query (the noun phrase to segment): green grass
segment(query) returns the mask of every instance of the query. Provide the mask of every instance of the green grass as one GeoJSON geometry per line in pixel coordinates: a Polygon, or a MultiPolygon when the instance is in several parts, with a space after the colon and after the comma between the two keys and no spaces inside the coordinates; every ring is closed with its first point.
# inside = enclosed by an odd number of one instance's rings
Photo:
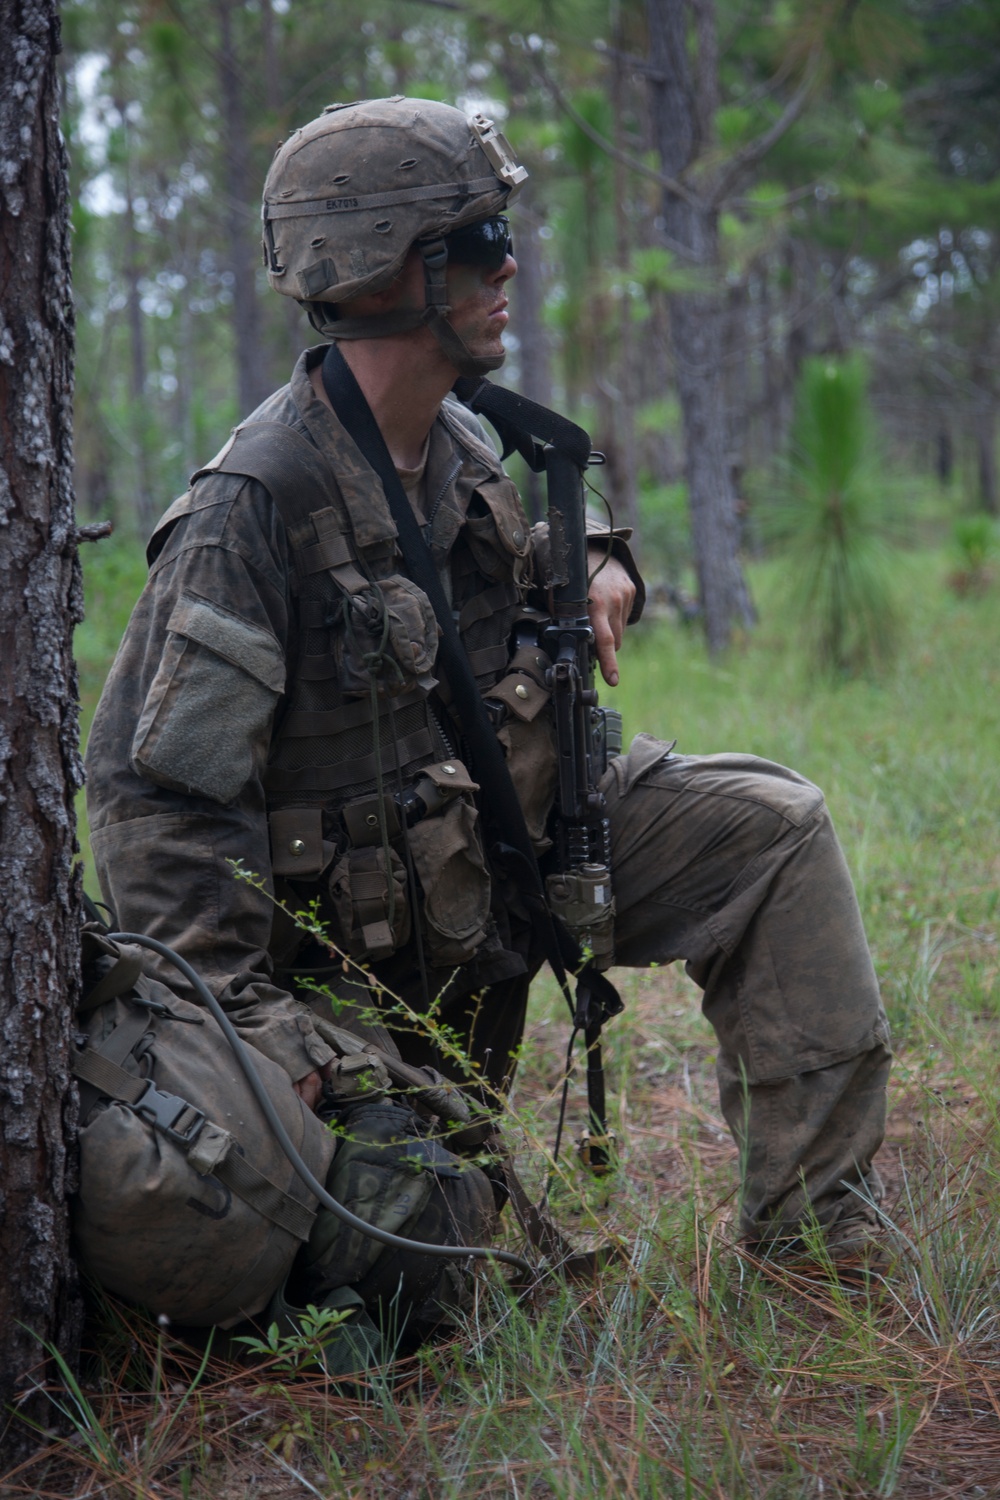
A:
{"type": "Polygon", "coordinates": [[[997,809],[1000,795],[1000,590],[958,598],[944,586],[949,558],[936,550],[908,556],[898,564],[908,604],[900,657],[883,675],[834,684],[812,673],[771,606],[783,583],[777,565],[758,566],[753,577],[763,622],[749,646],[719,667],[711,664],[696,637],[661,623],[641,627],[622,655],[624,687],[615,697],[625,716],[626,736],[640,728],[678,742],[685,753],[745,750],[792,766],[823,787],[848,855],[895,1026],[906,1027],[912,992],[927,964],[940,960],[950,975],[962,954],[974,967],[982,957],[973,938],[977,930],[995,921],[998,898],[997,809]]]}
{"type": "MultiPolygon", "coordinates": [[[[108,1308],[91,1320],[76,1438],[54,1438],[3,1493],[36,1495],[353,1497],[412,1496],[417,1500],[634,1497],[938,1497],[1000,1494],[1000,1016],[997,813],[1000,715],[1000,588],[957,596],[945,586],[951,560],[940,550],[905,560],[905,616],[897,662],[882,678],[833,684],[813,678],[772,604],[782,583],[771,564],[753,570],[763,623],[750,644],[720,665],[710,663],[695,636],[664,620],[633,631],[623,656],[625,728],[679,738],[683,751],[746,750],[791,764],[825,788],[854,872],[898,1042],[889,1136],[880,1158],[900,1258],[893,1273],[866,1292],[819,1286],[749,1264],[733,1243],[735,1152],[720,1121],[713,1077],[714,1036],[700,1015],[697,991],[678,968],[619,975],[628,1009],[606,1032],[612,1112],[622,1145],[614,1178],[596,1184],[566,1155],[551,1198],[562,1228],[575,1239],[618,1236],[628,1258],[593,1285],[547,1284],[524,1302],[486,1278],[476,1313],[460,1336],[425,1352],[360,1400],[333,1392],[319,1377],[290,1383],[278,1367],[241,1368],[219,1353],[198,1377],[201,1355],[130,1310],[108,1308]]],[[[526,1177],[537,1184],[552,1136],[566,1028],[553,985],[541,981],[533,998],[512,1127],[526,1177]]],[[[80,632],[86,716],[143,571],[112,553],[88,555],[88,596],[102,611],[80,632]]],[[[584,1119],[583,1089],[573,1086],[570,1110],[575,1129],[584,1119]]]]}

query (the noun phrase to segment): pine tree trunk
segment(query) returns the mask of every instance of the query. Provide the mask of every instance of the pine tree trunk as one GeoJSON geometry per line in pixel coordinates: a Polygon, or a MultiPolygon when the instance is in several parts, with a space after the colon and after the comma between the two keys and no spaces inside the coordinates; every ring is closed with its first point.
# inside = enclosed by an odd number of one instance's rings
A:
{"type": "Polygon", "coordinates": [[[130,422],[137,477],[136,506],[140,532],[143,538],[151,531],[158,517],[159,508],[154,497],[150,473],[147,427],[147,363],[144,314],[142,309],[139,231],[136,222],[130,137],[126,100],[118,97],[114,103],[123,123],[125,200],[124,221],[124,254],[123,271],[126,288],[131,368],[130,422]]]}
{"type": "MultiPolygon", "coordinates": [[[[689,251],[689,262],[703,271],[708,289],[676,294],[670,298],[671,335],[682,414],[695,562],[708,647],[715,654],[729,646],[735,628],[752,626],[754,613],[740,559],[736,503],[729,463],[723,368],[724,292],[719,264],[717,212],[707,198],[686,197],[664,188],[662,214],[666,236],[689,251]]],[[[647,0],[651,68],[650,99],[654,140],[664,174],[677,181],[697,159],[705,124],[698,113],[709,91],[705,67],[697,89],[692,78],[687,45],[687,9],[685,0],[647,0]]],[[[698,26],[703,48],[705,31],[715,32],[709,0],[699,0],[698,26]]]]}
{"type": "MultiPolygon", "coordinates": [[[[619,338],[616,407],[614,423],[618,461],[618,521],[632,528],[631,550],[640,567],[642,559],[636,431],[636,341],[630,296],[622,295],[619,301],[618,316],[619,338]]],[[[616,233],[616,259],[622,278],[626,279],[632,252],[631,219],[626,198],[626,179],[624,173],[616,170],[613,175],[613,190],[616,233]]],[[[612,103],[616,147],[623,152],[627,149],[623,126],[625,111],[625,85],[623,16],[618,10],[612,76],[612,103]]]]}
{"type": "Polygon", "coordinates": [[[1000,514],[1000,486],[998,482],[997,451],[997,404],[991,392],[988,388],[981,388],[976,398],[973,418],[976,452],[979,500],[983,511],[995,516],[1000,514]]]}
{"type": "MultiPolygon", "coordinates": [[[[81,783],[75,670],[71,654],[72,625],[81,617],[81,588],[72,496],[72,371],[73,325],[69,263],[67,162],[58,126],[57,70],[58,22],[55,0],[0,0],[0,327],[0,901],[0,1342],[0,1427],[4,1468],[38,1441],[20,1423],[5,1424],[9,1403],[20,1403],[44,1364],[40,1340],[52,1342],[72,1363],[79,1334],[79,1301],[70,1257],[67,1197],[71,1173],[67,1143],[75,1124],[75,1094],[68,1069],[69,1037],[77,994],[81,888],[72,866],[76,846],[73,795],[81,783]]],[[[54,1413],[44,1397],[29,1394],[20,1409],[49,1424],[54,1413]]]]}
{"type": "Polygon", "coordinates": [[[988,341],[987,346],[976,354],[972,374],[976,394],[973,403],[972,424],[976,447],[976,472],[979,482],[979,503],[990,516],[1000,515],[1000,487],[997,483],[997,402],[991,387],[991,349],[988,341]]]}

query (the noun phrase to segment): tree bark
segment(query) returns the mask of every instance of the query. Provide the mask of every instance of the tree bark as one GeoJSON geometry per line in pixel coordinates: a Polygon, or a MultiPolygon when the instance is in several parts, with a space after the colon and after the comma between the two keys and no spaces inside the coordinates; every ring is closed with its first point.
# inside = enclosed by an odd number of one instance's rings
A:
{"type": "Polygon", "coordinates": [[[997,448],[997,427],[998,405],[994,384],[997,343],[993,325],[987,321],[970,365],[974,393],[972,407],[972,420],[980,505],[985,512],[994,516],[1000,514],[1000,487],[998,483],[997,448]]]}
{"type": "Polygon", "coordinates": [[[160,513],[153,494],[150,470],[147,425],[147,362],[145,336],[145,320],[141,302],[140,242],[136,219],[133,186],[132,145],[125,97],[115,98],[115,107],[122,121],[124,144],[125,229],[123,270],[126,287],[131,367],[130,422],[137,477],[136,509],[143,537],[152,529],[160,513]]]}
{"type": "Polygon", "coordinates": [[[276,40],[272,0],[261,0],[260,7],[261,38],[264,63],[265,103],[269,112],[276,116],[280,108],[282,92],[280,70],[276,40]]]}
{"type": "MultiPolygon", "coordinates": [[[[636,387],[635,370],[636,344],[630,297],[623,291],[618,307],[619,327],[618,368],[615,429],[618,466],[618,498],[624,502],[620,508],[623,513],[616,519],[632,528],[631,548],[637,563],[641,566],[641,529],[638,498],[639,490],[635,424],[636,406],[636,387]]],[[[625,106],[624,39],[621,9],[616,17],[612,81],[612,105],[616,148],[624,152],[626,145],[623,127],[625,106]]],[[[613,202],[616,230],[616,258],[624,281],[628,271],[632,247],[625,174],[617,170],[613,174],[613,202]]]]}
{"type": "MultiPolygon", "coordinates": [[[[662,213],[666,237],[689,251],[689,263],[702,271],[706,290],[674,294],[670,299],[671,335],[682,414],[694,553],[707,643],[713,655],[730,645],[735,628],[752,626],[754,613],[740,559],[736,502],[729,465],[723,373],[723,322],[725,314],[719,261],[717,211],[708,196],[701,196],[685,176],[696,160],[704,122],[698,117],[712,91],[703,75],[696,89],[688,60],[686,0],[647,0],[650,65],[650,99],[654,139],[664,175],[677,183],[683,178],[691,190],[683,194],[664,187],[662,213]]],[[[709,0],[699,0],[698,34],[715,33],[709,0]]]]}
{"type": "MultiPolygon", "coordinates": [[[[81,786],[75,670],[71,653],[72,626],[83,614],[72,492],[72,374],[73,322],[69,262],[67,161],[59,130],[56,58],[59,26],[55,0],[0,0],[4,45],[0,52],[0,688],[0,1144],[0,1402],[5,1413],[12,1402],[39,1421],[51,1422],[51,1406],[31,1389],[44,1359],[40,1341],[52,1342],[72,1363],[79,1335],[79,1299],[69,1252],[70,1137],[75,1124],[75,1093],[68,1067],[70,1029],[78,994],[81,885],[72,863],[76,845],[73,794],[81,786]]],[[[31,1449],[37,1440],[19,1423],[5,1423],[0,1443],[5,1464],[31,1449]]]]}

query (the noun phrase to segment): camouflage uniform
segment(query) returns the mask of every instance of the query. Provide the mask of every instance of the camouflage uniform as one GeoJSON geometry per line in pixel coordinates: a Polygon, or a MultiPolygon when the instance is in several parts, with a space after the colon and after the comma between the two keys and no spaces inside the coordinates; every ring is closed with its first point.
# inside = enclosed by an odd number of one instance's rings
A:
{"type": "MultiPolygon", "coordinates": [[[[290,998],[291,974],[325,962],[278,919],[266,895],[233,878],[230,860],[273,880],[279,896],[318,896],[340,942],[417,1009],[423,1003],[405,875],[394,867],[393,902],[378,842],[365,837],[379,757],[384,780],[395,786],[394,727],[406,779],[460,765],[460,736],[433,681],[434,637],[422,596],[390,583],[397,673],[379,689],[379,746],[344,579],[360,552],[376,580],[399,579],[393,526],[379,485],[309,381],[320,349],[301,358],[291,381],[250,419],[286,424],[311,444],[333,476],[330,521],[289,533],[261,482],[232,473],[207,471],[167,513],[150,542],[150,575],[106,684],[88,748],[88,794],[94,856],[105,897],[123,925],[170,941],[201,969],[244,1036],[298,1079],[331,1056],[302,1004],[290,998]]],[[[750,756],[687,757],[641,734],[605,776],[613,839],[617,962],[635,967],[686,959],[719,1040],[718,1070],[724,1114],[744,1153],[743,1229],[755,1238],[788,1231],[810,1204],[825,1225],[864,1211],[851,1188],[879,1197],[871,1159],[882,1138],[889,1041],[853,888],[819,790],[790,770],[750,756]]],[[[431,432],[428,466],[430,540],[482,690],[522,709],[501,732],[538,847],[555,779],[547,693],[529,663],[507,663],[506,643],[514,616],[531,605],[533,545],[514,490],[470,413],[449,400],[431,432]],[[527,684],[529,704],[505,689],[527,684]]],[[[471,790],[410,830],[420,882],[431,992],[444,991],[443,1015],[494,1079],[503,1080],[521,1035],[530,978],[541,963],[515,885],[485,868],[471,790]]],[[[399,1034],[403,1054],[416,1064],[435,1060],[430,1045],[399,1034]]]]}

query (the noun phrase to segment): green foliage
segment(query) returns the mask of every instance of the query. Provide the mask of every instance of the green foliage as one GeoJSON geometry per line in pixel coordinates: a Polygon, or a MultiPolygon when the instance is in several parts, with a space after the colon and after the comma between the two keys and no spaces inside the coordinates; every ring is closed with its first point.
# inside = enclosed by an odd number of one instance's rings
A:
{"type": "MultiPolygon", "coordinates": [[[[562,132],[562,144],[566,159],[573,171],[585,175],[592,187],[595,176],[608,172],[610,164],[607,153],[581,125],[571,118],[566,118],[562,132]]],[[[593,88],[577,91],[572,100],[574,109],[592,130],[607,141],[613,133],[613,122],[610,105],[606,92],[593,88]]]]}
{"type": "Polygon", "coordinates": [[[980,574],[987,563],[997,551],[998,543],[996,523],[986,514],[960,517],[953,525],[953,542],[963,565],[970,573],[980,574]]]}
{"type": "Polygon", "coordinates": [[[888,481],[879,471],[871,437],[865,364],[858,355],[848,359],[816,358],[805,362],[798,391],[789,467],[770,520],[771,535],[783,551],[787,573],[787,598],[796,626],[809,642],[818,667],[848,677],[887,663],[894,653],[898,623],[892,576],[890,541],[893,535],[892,497],[888,481]]]}
{"type": "Polygon", "coordinates": [[[725,668],[708,664],[702,646],[691,634],[661,624],[629,633],[621,658],[622,685],[612,696],[625,715],[626,740],[640,728],[668,739],[680,734],[681,751],[702,754],[732,747],[792,766],[823,787],[851,865],[895,1035],[902,1039],[927,1026],[940,1009],[968,992],[970,1010],[993,986],[997,960],[992,941],[1000,908],[995,875],[995,809],[1000,796],[1000,767],[993,749],[1000,736],[1000,658],[982,645],[1000,634],[1000,589],[957,597],[944,586],[948,550],[943,548],[911,555],[906,562],[898,656],[877,681],[866,675],[847,680],[816,675],[807,638],[788,628],[778,603],[787,588],[785,559],[779,556],[752,569],[753,589],[762,611],[763,625],[739,660],[725,668]],[[974,978],[960,968],[964,957],[974,966],[974,978]]]}
{"type": "Polygon", "coordinates": [[[261,1359],[265,1359],[276,1373],[294,1374],[313,1365],[322,1365],[324,1345],[333,1337],[337,1329],[352,1316],[354,1309],[337,1309],[309,1304],[297,1314],[297,1327],[285,1333],[280,1332],[278,1322],[271,1323],[264,1338],[252,1335],[237,1335],[233,1341],[261,1359]]]}
{"type": "Polygon", "coordinates": [[[634,250],[625,273],[612,277],[612,285],[634,286],[639,294],[638,316],[648,316],[651,302],[659,295],[704,291],[708,284],[708,277],[704,271],[684,263],[668,251],[659,247],[647,247],[634,250]]]}
{"type": "Polygon", "coordinates": [[[865,82],[858,85],[854,94],[854,104],[865,129],[871,133],[884,128],[891,123],[898,123],[901,117],[903,101],[899,92],[883,83],[881,87],[876,87],[874,83],[865,82]]]}
{"type": "Polygon", "coordinates": [[[86,713],[87,700],[93,692],[98,692],[146,579],[147,569],[143,551],[133,538],[114,535],[86,547],[83,556],[85,584],[85,616],[74,637],[74,650],[80,671],[85,704],[85,723],[90,723],[86,713]]]}
{"type": "Polygon", "coordinates": [[[715,120],[716,132],[721,145],[727,149],[736,149],[755,133],[756,125],[753,113],[750,109],[739,105],[732,104],[721,107],[716,113],[715,120]]]}
{"type": "Polygon", "coordinates": [[[644,487],[640,495],[640,520],[643,549],[643,568],[650,581],[664,579],[676,587],[692,561],[689,504],[686,484],[679,482],[674,484],[644,487]]]}

